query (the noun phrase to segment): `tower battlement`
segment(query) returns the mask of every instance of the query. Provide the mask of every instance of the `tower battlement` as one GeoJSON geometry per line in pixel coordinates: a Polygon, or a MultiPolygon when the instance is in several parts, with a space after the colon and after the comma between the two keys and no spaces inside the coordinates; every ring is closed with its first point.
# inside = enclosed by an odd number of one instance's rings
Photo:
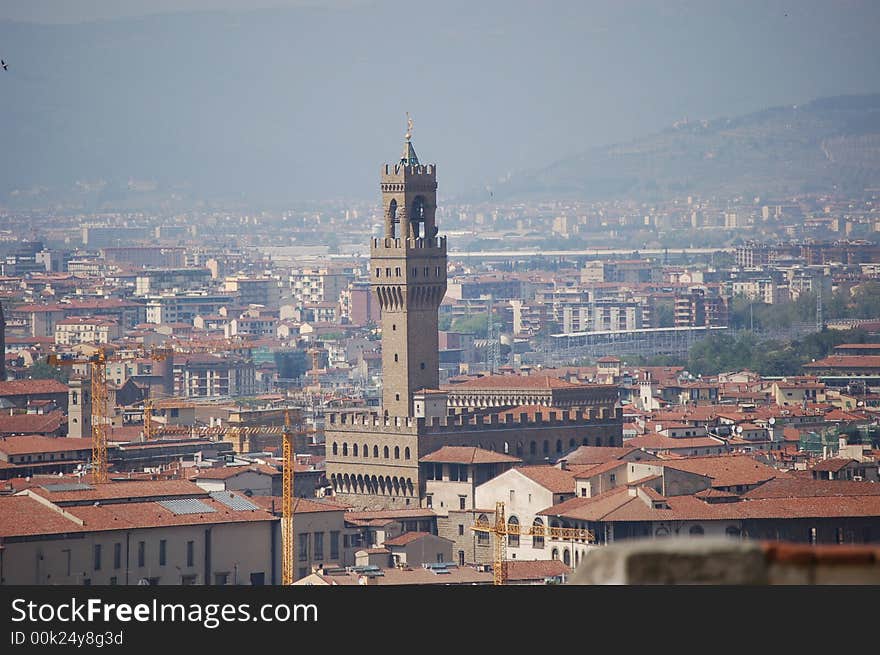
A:
{"type": "Polygon", "coordinates": [[[574,427],[594,424],[600,422],[622,422],[623,415],[620,407],[613,408],[599,407],[562,411],[549,409],[545,412],[511,414],[499,413],[488,415],[463,413],[441,417],[424,418],[392,416],[386,416],[371,412],[334,412],[327,415],[327,430],[331,432],[351,430],[358,431],[374,428],[380,428],[382,432],[417,435],[422,434],[452,433],[471,430],[478,426],[483,430],[499,429],[504,430],[542,426],[574,427]]]}
{"type": "Polygon", "coordinates": [[[383,181],[397,178],[401,180],[427,176],[432,178],[436,177],[436,164],[418,164],[414,165],[408,164],[384,164],[381,172],[383,181]]]}
{"type": "Polygon", "coordinates": [[[418,250],[425,249],[438,250],[439,252],[434,254],[446,255],[447,238],[444,236],[432,238],[372,238],[372,250],[418,250]]]}

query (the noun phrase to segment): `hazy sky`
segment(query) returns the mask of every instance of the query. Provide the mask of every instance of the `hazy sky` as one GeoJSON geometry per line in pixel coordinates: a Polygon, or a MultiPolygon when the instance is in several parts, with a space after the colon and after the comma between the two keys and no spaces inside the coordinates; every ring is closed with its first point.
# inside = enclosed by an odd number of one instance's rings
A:
{"type": "Polygon", "coordinates": [[[65,24],[101,20],[140,17],[157,14],[205,11],[244,11],[269,8],[313,7],[345,7],[364,3],[368,0],[1,0],[0,5],[0,19],[56,24],[65,24]]]}
{"type": "Polygon", "coordinates": [[[830,95],[880,92],[880,2],[741,0],[598,1],[448,0],[427,3],[396,0],[334,0],[330,2],[215,0],[29,0],[0,3],[0,54],[11,66],[0,78],[0,150],[11,155],[0,158],[0,194],[34,185],[62,185],[108,178],[157,180],[206,193],[238,193],[251,198],[282,199],[377,196],[378,165],[398,156],[406,110],[416,118],[414,143],[421,158],[438,162],[441,193],[449,195],[493,182],[512,171],[541,166],[592,146],[622,141],[659,130],[682,118],[717,118],[830,95]]]}

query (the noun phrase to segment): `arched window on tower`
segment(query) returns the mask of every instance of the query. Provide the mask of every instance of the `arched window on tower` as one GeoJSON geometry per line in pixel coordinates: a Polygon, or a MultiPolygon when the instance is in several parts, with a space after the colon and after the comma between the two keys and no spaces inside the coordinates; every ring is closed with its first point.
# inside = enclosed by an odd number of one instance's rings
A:
{"type": "Polygon", "coordinates": [[[396,238],[397,234],[397,223],[400,221],[397,217],[397,203],[396,199],[392,199],[389,205],[388,211],[390,219],[390,225],[391,231],[389,236],[392,238],[396,238]]]}
{"type": "Polygon", "coordinates": [[[412,211],[409,218],[412,230],[412,234],[413,238],[420,238],[429,235],[423,234],[421,227],[425,221],[425,205],[423,196],[418,196],[413,200],[412,211]]]}

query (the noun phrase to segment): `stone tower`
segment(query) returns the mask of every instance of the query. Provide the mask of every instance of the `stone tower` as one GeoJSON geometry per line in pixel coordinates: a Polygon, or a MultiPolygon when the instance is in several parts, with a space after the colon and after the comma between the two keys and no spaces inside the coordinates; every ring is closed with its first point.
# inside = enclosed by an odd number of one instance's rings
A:
{"type": "Polygon", "coordinates": [[[408,130],[402,155],[398,163],[384,165],[381,175],[381,187],[384,213],[384,235],[380,238],[374,238],[371,245],[371,275],[372,287],[381,311],[382,340],[383,408],[386,415],[404,417],[413,416],[413,394],[424,389],[438,389],[439,380],[438,308],[446,292],[446,238],[437,236],[438,230],[435,223],[436,199],[436,165],[420,164],[411,142],[411,134],[408,130]]]}
{"type": "Polygon", "coordinates": [[[81,378],[73,378],[69,380],[68,415],[68,437],[81,438],[87,438],[91,436],[91,413],[92,401],[90,391],[91,385],[90,380],[81,378]]]}

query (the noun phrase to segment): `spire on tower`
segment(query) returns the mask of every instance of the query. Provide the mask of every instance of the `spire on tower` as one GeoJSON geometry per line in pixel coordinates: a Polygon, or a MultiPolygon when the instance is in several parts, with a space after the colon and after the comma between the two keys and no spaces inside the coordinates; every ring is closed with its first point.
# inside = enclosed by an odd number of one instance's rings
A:
{"type": "Polygon", "coordinates": [[[413,127],[413,121],[408,112],[407,113],[407,130],[405,134],[405,142],[400,164],[407,165],[420,165],[416,154],[411,142],[413,127]]]}

